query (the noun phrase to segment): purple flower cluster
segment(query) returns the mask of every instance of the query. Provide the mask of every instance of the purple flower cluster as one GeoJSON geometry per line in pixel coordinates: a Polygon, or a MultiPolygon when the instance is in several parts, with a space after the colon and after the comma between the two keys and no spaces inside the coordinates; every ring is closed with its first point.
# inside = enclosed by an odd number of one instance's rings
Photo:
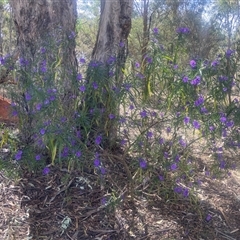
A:
{"type": "Polygon", "coordinates": [[[186,188],[179,186],[175,186],[174,188],[174,192],[178,194],[180,194],[184,197],[188,197],[189,195],[189,190],[186,188]]]}
{"type": "Polygon", "coordinates": [[[191,85],[195,86],[199,85],[201,81],[201,77],[199,76],[197,76],[193,79],[192,79],[190,83],[191,83],[191,85]]]}
{"type": "Polygon", "coordinates": [[[194,102],[194,105],[197,107],[203,104],[204,103],[204,99],[203,95],[199,95],[198,99],[194,102]]]}
{"type": "Polygon", "coordinates": [[[178,27],[176,31],[178,34],[189,34],[190,32],[189,28],[185,27],[178,27]]]}

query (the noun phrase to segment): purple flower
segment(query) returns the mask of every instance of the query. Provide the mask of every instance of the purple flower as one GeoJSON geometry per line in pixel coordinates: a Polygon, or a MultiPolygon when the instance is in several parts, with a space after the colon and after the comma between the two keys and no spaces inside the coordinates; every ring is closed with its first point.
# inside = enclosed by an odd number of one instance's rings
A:
{"type": "Polygon", "coordinates": [[[54,95],[50,95],[49,99],[50,101],[54,101],[56,98],[56,96],[54,95]]]}
{"type": "Polygon", "coordinates": [[[126,144],[127,142],[127,140],[123,139],[122,139],[120,143],[122,146],[126,144]]]}
{"type": "Polygon", "coordinates": [[[159,29],[155,27],[154,29],[153,27],[153,34],[157,35],[158,33],[159,35],[159,29]]]}
{"type": "Polygon", "coordinates": [[[175,161],[176,163],[180,162],[180,156],[178,155],[175,156],[175,161]]]}
{"type": "Polygon", "coordinates": [[[95,82],[93,82],[92,85],[95,91],[98,87],[98,84],[95,82]]]}
{"type": "Polygon", "coordinates": [[[184,190],[183,188],[182,194],[184,197],[188,197],[189,195],[189,191],[186,187],[184,190]]]}
{"type": "Polygon", "coordinates": [[[222,116],[221,118],[220,116],[220,121],[221,123],[225,123],[227,120],[228,119],[224,116],[222,116]]]}
{"type": "Polygon", "coordinates": [[[204,113],[208,113],[208,111],[205,107],[201,107],[201,113],[206,114],[204,113]]]}
{"type": "Polygon", "coordinates": [[[87,88],[83,85],[79,87],[79,90],[82,92],[84,92],[86,89],[87,88]]]}
{"type": "Polygon", "coordinates": [[[147,163],[144,159],[140,159],[139,162],[141,168],[143,169],[147,167],[147,163]]]}
{"type": "Polygon", "coordinates": [[[211,132],[215,130],[215,127],[213,126],[209,126],[209,129],[211,132]]]}
{"type": "Polygon", "coordinates": [[[222,161],[221,159],[219,167],[222,169],[224,169],[226,167],[226,163],[223,159],[222,161]]]}
{"type": "Polygon", "coordinates": [[[227,78],[229,77],[225,76],[222,75],[218,77],[219,81],[227,81],[229,79],[227,78]]]}
{"type": "Polygon", "coordinates": [[[2,57],[0,57],[0,61],[1,65],[4,65],[5,63],[5,59],[2,57]]]}
{"type": "Polygon", "coordinates": [[[188,145],[186,143],[181,137],[179,140],[179,144],[184,148],[188,145]]]}
{"type": "Polygon", "coordinates": [[[149,131],[147,133],[147,138],[152,138],[153,136],[153,132],[149,131]]]}
{"type": "Polygon", "coordinates": [[[173,172],[174,171],[177,169],[177,164],[175,163],[173,163],[170,168],[173,172]]]}
{"type": "Polygon", "coordinates": [[[102,140],[102,135],[101,137],[100,135],[96,137],[95,142],[96,145],[100,145],[100,144],[102,140]]]}
{"type": "Polygon", "coordinates": [[[50,168],[49,167],[45,167],[43,170],[43,175],[45,175],[49,174],[50,170],[50,168]]]}
{"type": "Polygon", "coordinates": [[[147,111],[146,110],[142,110],[144,111],[140,112],[140,116],[143,118],[147,117],[147,111]]]}
{"type": "Polygon", "coordinates": [[[223,91],[226,92],[227,90],[226,86],[225,88],[224,86],[223,91]]]}
{"type": "Polygon", "coordinates": [[[26,101],[30,101],[32,97],[31,96],[27,91],[25,94],[25,97],[26,101]]]}
{"type": "Polygon", "coordinates": [[[197,64],[195,60],[190,60],[189,65],[190,63],[191,68],[194,69],[196,68],[197,64]]]}
{"type": "Polygon", "coordinates": [[[164,152],[163,156],[164,154],[164,158],[167,158],[165,159],[169,158],[169,156],[168,152],[164,152]]]}
{"type": "Polygon", "coordinates": [[[193,124],[192,122],[194,128],[196,129],[200,129],[201,125],[200,124],[197,120],[193,120],[193,124]]]}
{"type": "Polygon", "coordinates": [[[78,81],[82,80],[82,74],[80,73],[77,74],[77,79],[78,81]]]}
{"type": "Polygon", "coordinates": [[[29,63],[29,61],[21,57],[19,60],[20,66],[23,67],[28,65],[29,63]]]}
{"type": "Polygon", "coordinates": [[[182,34],[189,34],[190,32],[189,28],[185,27],[178,27],[176,31],[177,33],[182,34]]]}
{"type": "Polygon", "coordinates": [[[136,76],[137,77],[142,80],[143,79],[146,77],[141,73],[137,73],[136,76]]]}
{"type": "Polygon", "coordinates": [[[85,60],[82,56],[79,60],[79,62],[83,64],[87,62],[85,60]]]}
{"type": "Polygon", "coordinates": [[[166,130],[167,133],[170,133],[171,131],[171,127],[167,127],[166,130]]]}
{"type": "Polygon", "coordinates": [[[74,39],[76,35],[76,34],[73,30],[69,35],[70,40],[71,39],[74,39]]]}
{"type": "Polygon", "coordinates": [[[106,173],[106,169],[103,167],[101,167],[100,170],[102,175],[105,175],[106,173]]]}
{"type": "Polygon", "coordinates": [[[135,65],[136,68],[139,68],[140,67],[140,63],[138,62],[136,62],[135,65]]]}
{"type": "Polygon", "coordinates": [[[178,194],[181,194],[183,190],[182,187],[178,186],[174,187],[174,192],[178,194]]]}
{"type": "Polygon", "coordinates": [[[41,159],[41,155],[39,154],[35,156],[35,160],[38,161],[41,159]]]}
{"type": "Polygon", "coordinates": [[[132,110],[134,109],[134,105],[130,105],[129,109],[132,110]]]}
{"type": "Polygon", "coordinates": [[[189,124],[190,120],[190,117],[187,116],[183,118],[185,119],[183,120],[184,122],[184,124],[189,124]]]}
{"type": "Polygon", "coordinates": [[[62,117],[60,118],[62,123],[66,122],[67,120],[67,118],[66,117],[62,117]]]}
{"type": "Polygon", "coordinates": [[[40,134],[43,135],[44,135],[46,131],[43,127],[41,130],[40,128],[40,134]]]}
{"type": "Polygon", "coordinates": [[[150,65],[153,61],[153,59],[152,58],[147,56],[146,59],[146,60],[150,65]]]}
{"type": "Polygon", "coordinates": [[[186,83],[190,80],[189,79],[187,76],[184,76],[182,79],[183,82],[186,83]]]}
{"type": "Polygon", "coordinates": [[[160,138],[159,140],[159,144],[162,145],[163,145],[165,141],[164,142],[164,138],[160,138]]]}
{"type": "Polygon", "coordinates": [[[62,157],[67,157],[69,153],[69,148],[65,146],[62,151],[61,154],[62,157]]]}
{"type": "Polygon", "coordinates": [[[42,73],[46,73],[47,71],[47,64],[46,60],[43,60],[40,65],[40,70],[42,73]]]}
{"type": "Polygon", "coordinates": [[[121,124],[126,123],[126,118],[122,117],[120,117],[119,121],[121,124]]]}
{"type": "Polygon", "coordinates": [[[15,160],[17,160],[17,161],[21,159],[22,157],[22,152],[23,154],[22,150],[18,150],[18,151],[15,155],[15,160]]]}
{"type": "Polygon", "coordinates": [[[225,54],[226,59],[227,58],[230,58],[234,52],[234,50],[228,49],[225,54]]]}
{"type": "Polygon", "coordinates": [[[111,113],[109,115],[109,119],[111,119],[111,120],[115,118],[115,115],[111,113]]]}
{"type": "Polygon", "coordinates": [[[218,60],[214,60],[211,64],[211,66],[215,68],[219,65],[219,61],[218,60]]]}
{"type": "Polygon", "coordinates": [[[190,81],[191,85],[195,85],[193,86],[198,85],[199,85],[201,81],[201,80],[200,76],[196,76],[192,81],[191,79],[191,83],[190,81]]]}
{"type": "Polygon", "coordinates": [[[159,175],[158,177],[160,181],[164,181],[164,176],[163,175],[159,175]]]}
{"type": "Polygon", "coordinates": [[[209,222],[212,218],[213,217],[209,214],[207,214],[206,219],[207,222],[209,222]]]}
{"type": "Polygon", "coordinates": [[[227,133],[226,129],[222,129],[222,137],[225,137],[223,138],[227,137],[227,133]]]}
{"type": "Polygon", "coordinates": [[[201,94],[196,101],[195,100],[194,104],[196,107],[202,105],[204,102],[204,98],[201,94]]]}
{"type": "Polygon", "coordinates": [[[234,121],[232,120],[228,121],[226,121],[226,127],[230,128],[234,126],[234,121]]]}
{"type": "Polygon", "coordinates": [[[51,125],[51,120],[48,120],[44,122],[44,125],[47,126],[51,125]]]}
{"type": "Polygon", "coordinates": [[[75,155],[77,156],[75,157],[81,157],[82,154],[81,151],[77,151],[75,155]]]}
{"type": "Polygon", "coordinates": [[[107,204],[107,200],[106,197],[103,197],[101,200],[101,205],[106,205],[107,204]]]}
{"type": "Polygon", "coordinates": [[[122,48],[126,45],[125,44],[122,40],[119,44],[119,47],[122,48]]]}
{"type": "Polygon", "coordinates": [[[46,53],[46,48],[42,47],[40,50],[40,51],[42,54],[46,53]]]}
{"type": "Polygon", "coordinates": [[[17,110],[12,110],[11,114],[13,115],[11,116],[17,116],[18,114],[17,110]]]}
{"type": "Polygon", "coordinates": [[[100,159],[99,158],[95,158],[94,162],[94,166],[97,167],[101,166],[100,165],[100,159]]]}
{"type": "Polygon", "coordinates": [[[41,102],[40,104],[39,102],[36,106],[36,110],[40,111],[42,106],[41,102]]]}
{"type": "Polygon", "coordinates": [[[107,61],[107,63],[111,65],[112,64],[116,61],[116,57],[112,56],[110,56],[107,61]]]}
{"type": "Polygon", "coordinates": [[[113,77],[114,75],[114,71],[109,71],[109,77],[113,77]]]}

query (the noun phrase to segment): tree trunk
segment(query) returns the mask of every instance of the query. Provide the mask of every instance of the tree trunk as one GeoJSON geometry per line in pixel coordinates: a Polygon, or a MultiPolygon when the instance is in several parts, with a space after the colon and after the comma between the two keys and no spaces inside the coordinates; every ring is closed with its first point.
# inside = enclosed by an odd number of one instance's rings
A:
{"type": "Polygon", "coordinates": [[[25,104],[24,108],[29,115],[23,131],[25,134],[25,140],[29,141],[33,135],[30,130],[34,128],[34,116],[32,113],[33,110],[26,100],[26,94],[34,94],[33,86],[39,83],[36,75],[45,75],[44,82],[47,78],[48,83],[53,88],[61,91],[62,97],[62,105],[65,106],[65,116],[71,115],[71,109],[73,91],[72,78],[76,76],[77,68],[77,63],[75,53],[75,26],[77,17],[76,6],[76,0],[26,0],[10,0],[14,18],[17,34],[17,47],[19,51],[21,69],[24,70],[19,78],[20,93],[22,94],[22,100],[25,104]],[[43,67],[47,67],[48,71],[44,71],[43,67]],[[35,79],[35,83],[31,83],[31,79],[35,79]],[[32,84],[31,88],[28,87],[32,84]],[[46,73],[40,73],[41,71],[46,73]]]}
{"type": "Polygon", "coordinates": [[[46,46],[46,41],[50,38],[54,39],[56,46],[59,42],[67,40],[73,44],[65,46],[61,46],[62,50],[61,54],[64,59],[64,66],[66,65],[76,67],[75,48],[74,40],[74,34],[77,15],[76,10],[76,0],[61,0],[60,2],[55,0],[50,1],[48,0],[40,0],[36,1],[32,0],[9,0],[13,11],[14,19],[18,36],[17,39],[17,45],[19,49],[21,57],[25,58],[29,61],[33,61],[39,53],[39,49],[46,46]]]}
{"type": "Polygon", "coordinates": [[[2,30],[3,16],[3,5],[0,1],[0,57],[4,56],[3,55],[3,43],[2,34],[2,30]]]}
{"type": "Polygon", "coordinates": [[[124,64],[126,60],[127,46],[127,39],[130,32],[131,26],[131,17],[133,4],[133,0],[123,0],[115,1],[101,0],[101,13],[98,33],[95,46],[92,55],[92,60],[98,61],[104,63],[106,63],[110,56],[114,56],[118,58],[118,64],[124,64]]]}
{"type": "MultiPolygon", "coordinates": [[[[96,42],[92,54],[92,60],[95,64],[93,68],[91,63],[88,70],[88,82],[102,81],[100,84],[104,85],[97,102],[97,108],[104,109],[104,112],[97,121],[99,125],[94,127],[97,128],[99,133],[106,136],[106,145],[111,146],[115,145],[116,136],[117,132],[116,127],[113,122],[109,120],[109,115],[117,115],[118,113],[119,102],[113,89],[119,89],[123,82],[123,76],[122,71],[124,68],[128,51],[128,37],[131,27],[131,17],[133,5],[133,0],[119,0],[117,1],[101,0],[101,13],[98,32],[96,42]],[[114,79],[109,76],[109,70],[114,71],[114,79]],[[96,62],[98,66],[98,71],[96,68],[96,62]],[[99,74],[95,74],[96,70],[99,74]]],[[[89,93],[86,99],[87,105],[92,107],[92,97],[94,93],[89,93]]]]}

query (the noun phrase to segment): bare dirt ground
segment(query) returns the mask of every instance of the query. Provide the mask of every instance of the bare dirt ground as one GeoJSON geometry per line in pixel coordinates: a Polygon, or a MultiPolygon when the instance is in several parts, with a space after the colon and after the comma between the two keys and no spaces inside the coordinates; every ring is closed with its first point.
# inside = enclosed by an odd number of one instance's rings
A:
{"type": "Polygon", "coordinates": [[[120,163],[111,165],[111,173],[101,182],[94,171],[76,171],[68,173],[66,169],[52,168],[49,176],[35,175],[26,172],[24,176],[16,181],[10,180],[2,171],[0,175],[0,209],[1,213],[0,224],[0,240],[25,240],[29,239],[38,240],[68,240],[86,239],[107,240],[113,239],[120,240],[128,239],[171,240],[187,239],[192,240],[240,240],[240,163],[229,177],[222,180],[215,180],[207,177],[200,172],[198,177],[203,181],[198,190],[198,198],[176,198],[170,195],[166,197],[166,192],[161,190],[165,186],[160,184],[158,190],[151,189],[150,193],[151,184],[135,187],[135,196],[133,200],[129,195],[129,187],[124,184],[127,177],[124,169],[120,163]],[[121,199],[113,198],[121,192],[121,199]]]}

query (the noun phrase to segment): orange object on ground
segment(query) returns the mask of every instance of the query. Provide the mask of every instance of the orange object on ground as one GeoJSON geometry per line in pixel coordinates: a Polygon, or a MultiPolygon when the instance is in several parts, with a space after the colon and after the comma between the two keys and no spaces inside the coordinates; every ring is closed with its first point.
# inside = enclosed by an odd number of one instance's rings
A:
{"type": "Polygon", "coordinates": [[[0,122],[11,123],[17,123],[18,121],[18,117],[16,116],[12,116],[12,110],[11,101],[8,99],[2,96],[0,96],[0,122]]]}

